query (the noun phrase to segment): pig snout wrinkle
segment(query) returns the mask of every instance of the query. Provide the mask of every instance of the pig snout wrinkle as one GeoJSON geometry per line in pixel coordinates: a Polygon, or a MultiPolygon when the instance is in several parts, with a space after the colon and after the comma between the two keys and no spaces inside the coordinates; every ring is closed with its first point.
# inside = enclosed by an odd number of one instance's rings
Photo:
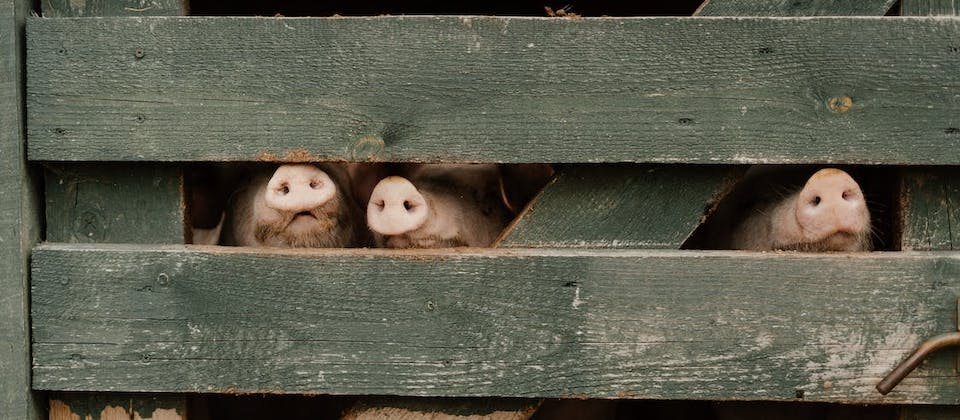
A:
{"type": "Polygon", "coordinates": [[[313,165],[285,165],[277,170],[269,182],[266,190],[265,203],[267,207],[283,212],[297,213],[308,212],[327,203],[336,195],[336,186],[327,174],[313,165]]]}
{"type": "Polygon", "coordinates": [[[418,229],[426,222],[429,210],[425,198],[410,181],[401,177],[393,176],[381,180],[375,187],[370,197],[367,212],[367,219],[369,227],[374,231],[383,235],[398,235],[418,229]]]}

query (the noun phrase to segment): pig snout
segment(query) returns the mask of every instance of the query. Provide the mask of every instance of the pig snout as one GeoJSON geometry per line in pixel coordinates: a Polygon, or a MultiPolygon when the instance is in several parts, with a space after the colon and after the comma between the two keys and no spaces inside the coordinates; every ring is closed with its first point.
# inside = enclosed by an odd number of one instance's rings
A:
{"type": "Polygon", "coordinates": [[[367,221],[369,226],[373,231],[383,235],[398,235],[415,230],[424,225],[427,220],[429,210],[425,198],[410,181],[402,177],[392,176],[380,181],[374,188],[369,201],[367,211],[367,221]]]}
{"type": "Polygon", "coordinates": [[[821,169],[811,177],[800,192],[797,203],[797,221],[806,235],[819,239],[837,234],[859,235],[869,230],[870,217],[863,194],[858,184],[844,170],[832,169],[821,169]]]}
{"type": "Polygon", "coordinates": [[[268,183],[264,203],[267,207],[281,212],[290,213],[308,212],[323,205],[336,196],[336,185],[326,173],[314,165],[305,164],[303,165],[284,165],[277,169],[268,183]]]}

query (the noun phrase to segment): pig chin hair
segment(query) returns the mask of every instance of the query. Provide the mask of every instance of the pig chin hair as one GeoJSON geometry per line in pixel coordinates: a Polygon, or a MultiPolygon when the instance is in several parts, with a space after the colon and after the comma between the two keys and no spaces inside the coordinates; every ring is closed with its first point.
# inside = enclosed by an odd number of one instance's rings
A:
{"type": "Polygon", "coordinates": [[[295,233],[287,232],[285,228],[289,224],[282,222],[267,224],[258,224],[254,232],[256,240],[261,244],[280,243],[289,247],[315,247],[319,248],[328,247],[342,247],[349,243],[350,238],[344,238],[345,234],[340,227],[344,226],[342,221],[336,218],[321,219],[321,223],[311,229],[295,233]]]}
{"type": "Polygon", "coordinates": [[[383,247],[401,249],[430,248],[442,248],[465,247],[469,245],[458,238],[442,238],[434,236],[421,237],[413,238],[408,235],[403,235],[399,236],[399,241],[397,236],[388,236],[378,235],[377,239],[377,245],[383,247]]]}
{"type": "Polygon", "coordinates": [[[858,233],[836,233],[823,239],[818,241],[778,245],[774,249],[788,251],[815,252],[870,251],[872,247],[870,239],[870,231],[858,233]]]}

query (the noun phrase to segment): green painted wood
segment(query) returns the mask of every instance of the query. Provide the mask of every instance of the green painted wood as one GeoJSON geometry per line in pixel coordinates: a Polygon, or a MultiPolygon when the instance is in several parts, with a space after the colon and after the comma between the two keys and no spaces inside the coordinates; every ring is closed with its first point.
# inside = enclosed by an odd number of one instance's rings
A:
{"type": "Polygon", "coordinates": [[[47,165],[46,178],[46,217],[47,241],[76,243],[87,242],[138,243],[160,243],[177,244],[184,243],[184,206],[179,169],[168,165],[100,164],[47,165]]]}
{"type": "Polygon", "coordinates": [[[960,249],[957,236],[960,231],[960,211],[957,207],[960,201],[960,171],[955,168],[912,168],[904,170],[902,190],[903,212],[902,250],[947,250],[960,249]]]}
{"type": "Polygon", "coordinates": [[[517,220],[500,243],[499,247],[627,248],[679,248],[699,224],[704,216],[726,190],[732,186],[742,169],[718,166],[577,165],[564,168],[533,204],[517,220]]]}
{"type": "Polygon", "coordinates": [[[895,0],[805,0],[801,1],[793,0],[706,0],[694,14],[700,16],[883,16],[898,2],[895,0]]]}
{"type": "Polygon", "coordinates": [[[960,290],[960,255],[952,253],[801,254],[654,250],[287,250],[185,246],[46,244],[34,249],[32,301],[35,387],[50,390],[304,392],[383,395],[549,397],[583,395],[621,398],[794,400],[799,394],[809,401],[959,403],[960,387],[954,368],[956,353],[947,350],[932,357],[885,398],[874,390],[875,383],[925,338],[955,329],[956,297],[960,290]]]}
{"type": "Polygon", "coordinates": [[[186,14],[187,8],[187,0],[41,0],[41,9],[44,17],[73,17],[132,16],[165,16],[186,14]]]}
{"type": "Polygon", "coordinates": [[[901,0],[901,13],[905,16],[928,16],[932,15],[951,16],[955,16],[960,15],[960,1],[956,0],[901,0]]]}
{"type": "Polygon", "coordinates": [[[641,18],[555,19],[484,17],[392,17],[317,19],[234,18],[34,19],[29,25],[29,157],[39,160],[288,160],[336,159],[414,161],[569,162],[805,163],[960,164],[960,98],[953,93],[960,61],[956,46],[960,33],[960,20],[940,18],[641,18]]]}
{"type": "Polygon", "coordinates": [[[23,79],[22,75],[23,55],[23,19],[29,12],[30,2],[24,1],[1,0],[0,5],[0,268],[0,362],[0,417],[14,419],[39,419],[43,411],[41,398],[31,392],[28,296],[28,261],[31,247],[39,240],[39,205],[35,196],[34,181],[35,172],[27,165],[24,137],[23,79]]]}

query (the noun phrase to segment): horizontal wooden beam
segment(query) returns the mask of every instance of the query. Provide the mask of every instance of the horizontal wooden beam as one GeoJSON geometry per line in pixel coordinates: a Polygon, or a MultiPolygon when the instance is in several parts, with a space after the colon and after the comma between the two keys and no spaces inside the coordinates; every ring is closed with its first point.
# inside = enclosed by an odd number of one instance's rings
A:
{"type": "Polygon", "coordinates": [[[884,398],[873,385],[924,339],[955,329],[956,297],[960,291],[960,254],[941,252],[838,254],[758,253],[723,251],[507,249],[430,250],[285,250],[191,246],[48,244],[35,248],[32,261],[33,387],[45,390],[156,392],[274,392],[429,396],[590,397],[613,398],[809,400],[813,401],[959,403],[960,387],[952,350],[937,354],[884,398]]]}
{"type": "Polygon", "coordinates": [[[960,98],[955,91],[960,66],[960,18],[601,18],[573,20],[540,18],[395,16],[359,18],[36,18],[28,23],[28,97],[29,157],[34,160],[187,161],[218,160],[342,160],[544,162],[815,163],[960,164],[960,98]]]}
{"type": "Polygon", "coordinates": [[[897,0],[808,0],[804,1],[788,0],[705,0],[695,13],[700,16],[884,16],[894,5],[897,0]]]}

